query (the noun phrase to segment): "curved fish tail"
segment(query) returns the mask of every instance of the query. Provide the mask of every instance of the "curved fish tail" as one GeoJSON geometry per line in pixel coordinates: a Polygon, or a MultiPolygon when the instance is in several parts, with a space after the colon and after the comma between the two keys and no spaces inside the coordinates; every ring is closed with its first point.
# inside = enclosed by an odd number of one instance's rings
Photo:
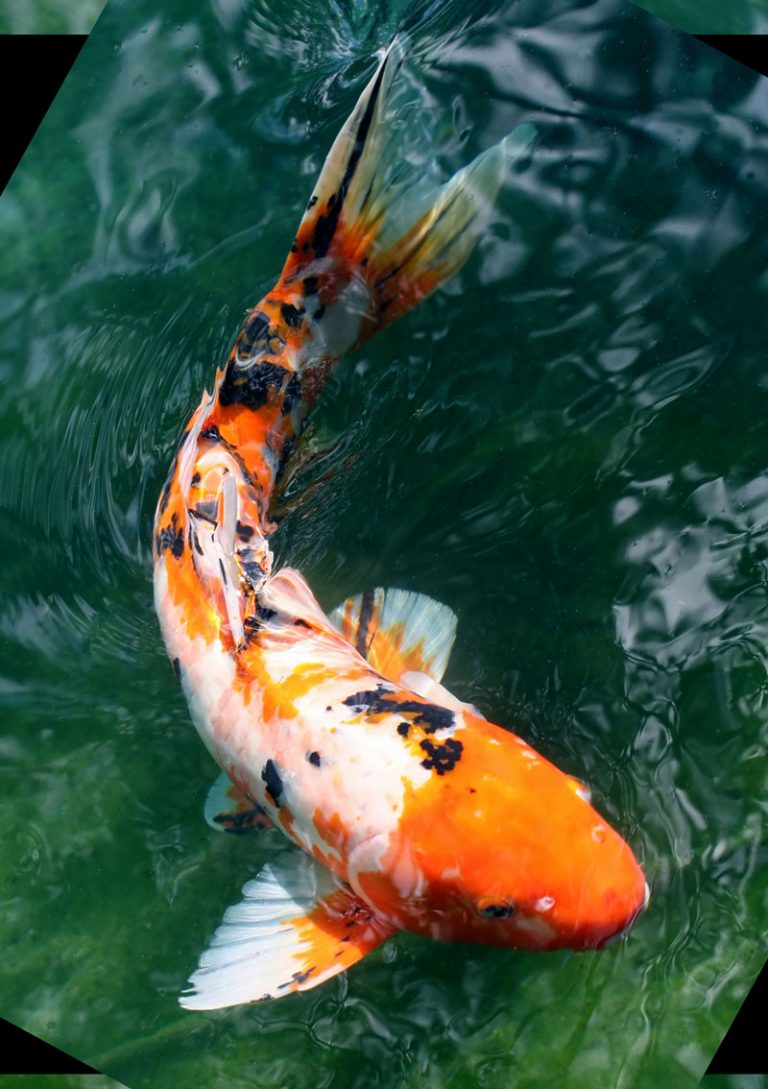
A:
{"type": "MultiPolygon", "coordinates": [[[[522,124],[442,184],[437,177],[436,161],[403,150],[402,129],[408,122],[407,95],[423,98],[423,88],[415,86],[405,67],[405,42],[400,36],[391,43],[332,146],[313,191],[280,280],[288,288],[302,281],[304,298],[316,296],[308,307],[328,356],[338,357],[417,305],[463,265],[487,225],[497,195],[510,164],[529,149],[537,132],[531,123],[522,124]]],[[[422,109],[421,121],[429,114],[422,109]]],[[[425,144],[433,143],[425,133],[425,144]]]]}

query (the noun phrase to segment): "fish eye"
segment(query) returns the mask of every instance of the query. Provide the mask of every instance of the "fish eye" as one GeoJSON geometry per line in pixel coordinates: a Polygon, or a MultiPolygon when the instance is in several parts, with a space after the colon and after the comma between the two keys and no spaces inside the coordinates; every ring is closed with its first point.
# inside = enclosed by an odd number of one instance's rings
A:
{"type": "Polygon", "coordinates": [[[511,901],[496,901],[489,899],[482,899],[477,903],[476,908],[477,912],[481,917],[491,919],[502,919],[507,918],[514,914],[515,906],[511,901]]]}

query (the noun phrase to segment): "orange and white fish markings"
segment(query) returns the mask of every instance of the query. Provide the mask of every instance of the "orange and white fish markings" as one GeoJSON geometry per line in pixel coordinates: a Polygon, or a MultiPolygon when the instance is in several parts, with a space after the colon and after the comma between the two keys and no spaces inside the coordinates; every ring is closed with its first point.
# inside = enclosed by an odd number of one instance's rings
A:
{"type": "Polygon", "coordinates": [[[591,807],[588,788],[441,686],[457,623],[450,609],[416,593],[371,589],[349,599],[326,617],[302,575],[292,569],[273,570],[271,502],[310,409],[340,356],[416,305],[463,264],[479,236],[510,161],[532,143],[529,125],[479,156],[424,203],[397,174],[386,112],[393,80],[404,58],[397,41],[386,52],[328,155],[277,284],[245,318],[229,357],[189,421],[158,503],[155,528],[155,600],[165,641],[202,740],[234,786],[215,784],[205,808],[210,825],[237,832],[269,821],[300,848],[244,886],[244,902],[229,909],[191,980],[193,990],[179,1000],[188,1008],[209,1008],[305,990],[342,971],[401,928],[441,940],[477,941],[531,949],[596,948],[626,928],[648,900],[644,876],[628,845],[591,807]]]}

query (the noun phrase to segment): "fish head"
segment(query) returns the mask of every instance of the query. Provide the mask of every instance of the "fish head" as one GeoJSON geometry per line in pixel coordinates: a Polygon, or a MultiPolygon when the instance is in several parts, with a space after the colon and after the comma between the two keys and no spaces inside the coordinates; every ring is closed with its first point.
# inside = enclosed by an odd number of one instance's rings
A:
{"type": "Polygon", "coordinates": [[[644,874],[628,844],[592,806],[589,792],[580,781],[562,772],[515,735],[477,719],[470,729],[454,735],[462,741],[461,757],[450,770],[434,775],[406,800],[398,829],[367,873],[359,873],[356,879],[370,903],[400,927],[443,940],[473,941],[531,950],[598,949],[625,932],[648,902],[649,893],[644,874]]]}

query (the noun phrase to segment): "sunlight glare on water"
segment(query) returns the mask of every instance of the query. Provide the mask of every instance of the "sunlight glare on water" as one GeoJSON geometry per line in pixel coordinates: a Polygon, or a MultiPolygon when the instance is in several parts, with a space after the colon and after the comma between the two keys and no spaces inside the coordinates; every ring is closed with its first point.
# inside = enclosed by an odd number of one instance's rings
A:
{"type": "Polygon", "coordinates": [[[1,801],[7,886],[1,931],[9,957],[1,1013],[132,1086],[162,1089],[191,1081],[210,1088],[533,1087],[696,1085],[764,957],[768,492],[764,399],[768,277],[762,215],[768,188],[768,94],[763,80],[635,8],[612,0],[370,4],[355,2],[113,0],[0,204],[0,350],[2,597],[0,605],[1,801]],[[397,937],[345,975],[303,995],[209,1015],[182,1012],[175,1000],[226,907],[283,843],[277,833],[219,837],[202,821],[203,800],[216,771],[194,731],[160,639],[152,604],[150,543],[153,508],[184,423],[228,349],[243,314],[275,281],[322,160],[372,68],[372,52],[404,29],[426,97],[402,135],[418,155],[426,121],[446,175],[526,120],[540,131],[532,156],[507,180],[488,234],[456,281],[341,365],[313,413],[302,464],[284,491],[285,520],[273,543],[279,562],[299,567],[327,609],[368,584],[418,589],[450,605],[460,620],[446,685],[592,787],[595,804],[631,843],[649,877],[653,900],[627,937],[599,954],[527,954],[397,937]]]}

